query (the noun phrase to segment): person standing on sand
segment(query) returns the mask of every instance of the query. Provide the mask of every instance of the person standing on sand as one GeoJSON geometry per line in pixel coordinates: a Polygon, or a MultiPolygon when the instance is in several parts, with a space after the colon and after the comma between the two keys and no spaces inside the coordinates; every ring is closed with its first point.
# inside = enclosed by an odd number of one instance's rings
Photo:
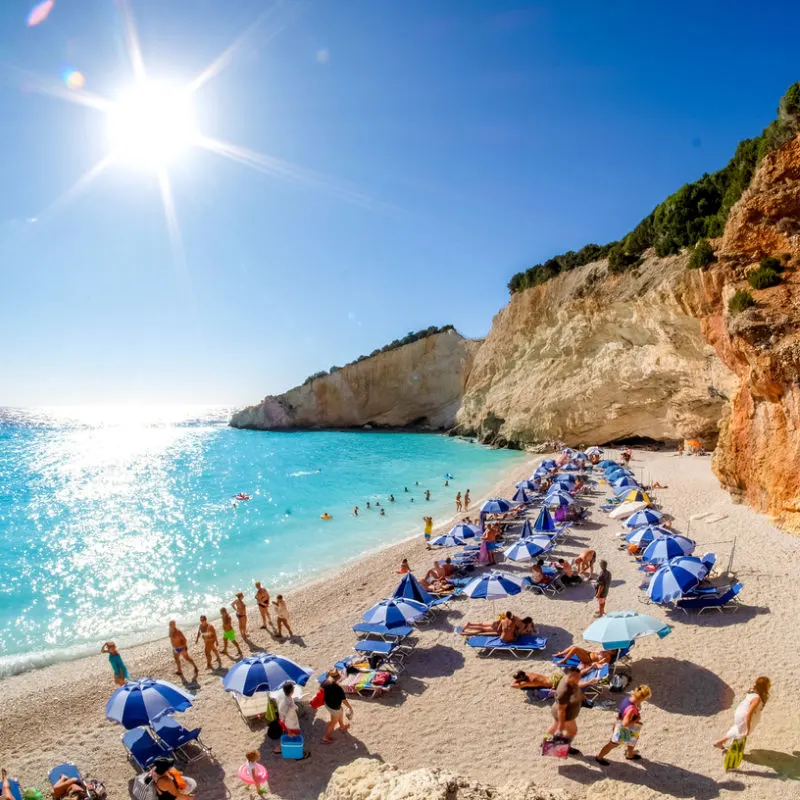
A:
{"type": "Polygon", "coordinates": [[[598,606],[598,610],[593,616],[598,618],[605,615],[605,607],[611,581],[611,575],[607,568],[607,562],[601,559],[599,563],[600,571],[596,582],[595,595],[598,606]]]}
{"type": "Polygon", "coordinates": [[[200,623],[195,642],[196,644],[202,635],[204,646],[204,651],[207,663],[207,670],[213,669],[211,659],[212,655],[216,655],[219,667],[221,668],[221,660],[218,648],[218,639],[216,631],[213,625],[209,623],[205,615],[200,615],[200,623]]]}
{"type": "Polygon", "coordinates": [[[223,646],[222,653],[228,656],[228,643],[231,642],[237,649],[239,659],[243,658],[243,654],[236,638],[232,623],[232,619],[226,607],[224,607],[220,609],[221,618],[221,622],[223,630],[223,646]]]}
{"type": "Polygon", "coordinates": [[[463,509],[465,513],[468,510],[470,502],[470,491],[471,490],[467,489],[464,495],[463,504],[463,509]]]}
{"type": "Polygon", "coordinates": [[[244,596],[242,592],[236,593],[236,598],[232,603],[232,608],[233,608],[238,620],[238,625],[240,633],[245,640],[247,637],[247,616],[246,607],[243,598],[244,596]]]}
{"type": "Polygon", "coordinates": [[[267,631],[267,622],[269,622],[270,627],[274,627],[272,621],[269,608],[270,602],[270,596],[268,590],[262,586],[261,581],[255,581],[256,592],[255,597],[261,617],[262,623],[261,628],[267,631]]]}
{"type": "Polygon", "coordinates": [[[622,699],[610,741],[605,745],[595,757],[595,761],[602,766],[609,766],[610,762],[605,757],[611,750],[622,744],[626,744],[626,760],[641,760],[641,755],[635,750],[642,724],[640,712],[641,704],[649,699],[653,695],[648,685],[640,685],[634,689],[630,696],[622,699]]]}
{"type": "Polygon", "coordinates": [[[577,734],[577,719],[582,705],[583,695],[579,685],[581,675],[578,667],[571,667],[566,669],[555,691],[555,700],[551,711],[554,721],[547,733],[553,735],[559,734],[570,739],[570,745],[568,751],[570,755],[581,755],[580,751],[572,746],[572,742],[577,734]]]}
{"type": "Polygon", "coordinates": [[[432,517],[428,516],[423,516],[424,526],[424,538],[427,546],[429,544],[432,533],[433,526],[433,522],[432,517]]]}
{"type": "Polygon", "coordinates": [[[191,657],[188,652],[188,643],[186,638],[182,631],[178,629],[175,620],[169,621],[169,636],[173,651],[173,655],[177,669],[176,674],[184,678],[181,666],[181,658],[191,664],[194,669],[194,676],[193,680],[196,680],[198,675],[198,667],[191,657]]]}
{"type": "Polygon", "coordinates": [[[101,649],[101,653],[109,655],[109,662],[113,670],[115,683],[119,686],[124,685],[126,681],[130,679],[127,668],[123,661],[121,656],[118,651],[116,645],[112,640],[105,643],[101,649]]]}
{"type": "Polygon", "coordinates": [[[352,717],[353,711],[352,706],[346,698],[344,690],[339,685],[340,673],[335,668],[328,672],[325,680],[322,685],[324,704],[330,716],[330,720],[321,741],[326,744],[333,742],[332,733],[337,727],[345,733],[350,726],[344,723],[344,705],[347,709],[348,716],[352,717]]]}
{"type": "Polygon", "coordinates": [[[459,514],[462,510],[462,496],[460,491],[459,491],[456,496],[455,502],[456,506],[456,510],[459,514]]]}
{"type": "MultiPolygon", "coordinates": [[[[282,727],[288,736],[297,736],[301,733],[296,703],[293,696],[295,685],[292,681],[286,681],[278,692],[277,703],[279,718],[282,727]]],[[[279,742],[273,752],[280,753],[281,749],[279,742]]]]}
{"type": "Polygon", "coordinates": [[[277,628],[277,636],[282,637],[282,627],[285,626],[291,638],[294,635],[289,623],[289,614],[287,605],[283,595],[279,594],[273,604],[276,606],[277,628]]]}
{"type": "Polygon", "coordinates": [[[756,680],[734,712],[734,724],[727,732],[725,736],[714,743],[715,747],[724,750],[734,739],[742,739],[750,735],[760,720],[762,710],[769,698],[771,682],[768,677],[760,676],[756,680]]]}

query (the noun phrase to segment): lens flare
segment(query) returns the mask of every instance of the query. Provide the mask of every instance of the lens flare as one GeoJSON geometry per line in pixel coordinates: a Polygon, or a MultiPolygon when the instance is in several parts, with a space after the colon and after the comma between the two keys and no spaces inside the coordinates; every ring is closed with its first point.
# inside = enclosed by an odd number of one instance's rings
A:
{"type": "Polygon", "coordinates": [[[64,82],[68,89],[75,90],[79,90],[84,88],[86,82],[85,77],[80,71],[72,69],[67,69],[64,74],[63,78],[64,82]]]}
{"type": "Polygon", "coordinates": [[[55,5],[55,0],[46,0],[38,4],[30,11],[26,21],[28,26],[32,27],[40,24],[46,20],[55,5]]]}

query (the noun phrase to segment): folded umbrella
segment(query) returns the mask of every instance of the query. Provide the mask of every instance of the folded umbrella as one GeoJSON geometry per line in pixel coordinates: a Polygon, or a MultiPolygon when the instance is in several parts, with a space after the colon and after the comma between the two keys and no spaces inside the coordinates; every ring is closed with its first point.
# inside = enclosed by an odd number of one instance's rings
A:
{"type": "Polygon", "coordinates": [[[557,527],[553,518],[546,506],[543,506],[541,509],[537,518],[533,525],[534,531],[538,532],[553,533],[557,531],[557,527]]]}
{"type": "Polygon", "coordinates": [[[517,490],[512,499],[516,503],[520,503],[529,504],[530,500],[524,488],[519,487],[517,490]]]}
{"type": "Polygon", "coordinates": [[[412,573],[409,572],[404,575],[393,594],[393,598],[401,598],[410,599],[421,603],[425,605],[430,605],[436,598],[426,590],[412,573]]]}

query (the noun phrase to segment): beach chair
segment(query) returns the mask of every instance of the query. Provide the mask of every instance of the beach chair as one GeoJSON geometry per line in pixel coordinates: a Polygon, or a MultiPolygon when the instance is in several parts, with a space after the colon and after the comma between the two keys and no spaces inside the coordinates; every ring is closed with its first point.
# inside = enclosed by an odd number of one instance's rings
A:
{"type": "Polygon", "coordinates": [[[8,782],[11,794],[14,800],[23,800],[23,795],[22,790],[18,781],[9,778],[8,782]]]}
{"type": "Polygon", "coordinates": [[[143,771],[151,767],[155,760],[160,757],[171,757],[172,751],[154,739],[150,732],[143,728],[136,728],[126,732],[122,737],[122,741],[128,752],[129,758],[136,768],[143,771]]]}
{"type": "MultiPolygon", "coordinates": [[[[344,672],[338,682],[345,694],[357,696],[366,699],[378,698],[388,693],[397,682],[398,678],[397,674],[388,670],[371,669],[344,672]]],[[[317,677],[321,685],[327,677],[327,672],[317,677]]]]}
{"type": "Polygon", "coordinates": [[[744,587],[740,582],[726,588],[721,587],[713,592],[706,592],[683,598],[676,602],[676,607],[687,614],[691,611],[695,611],[699,614],[712,610],[722,613],[727,611],[735,612],[739,607],[738,595],[744,587]]]}
{"type": "Polygon", "coordinates": [[[556,575],[550,582],[544,584],[540,583],[534,583],[529,576],[524,578],[522,582],[523,587],[537,594],[550,598],[554,598],[558,593],[564,589],[564,585],[560,580],[560,576],[556,575]]]}
{"type": "Polygon", "coordinates": [[[371,623],[358,623],[351,628],[360,638],[378,638],[384,641],[399,643],[413,633],[414,628],[410,626],[403,626],[390,628],[384,625],[371,623]]]}
{"type": "Polygon", "coordinates": [[[211,754],[211,748],[206,746],[200,739],[201,727],[192,730],[188,730],[170,716],[166,715],[153,722],[153,729],[160,741],[171,750],[185,759],[187,763],[211,754]],[[187,750],[187,745],[196,744],[194,756],[191,747],[187,750]]]}
{"type": "Polygon", "coordinates": [[[398,662],[402,664],[413,649],[413,645],[377,640],[364,639],[357,642],[354,646],[354,650],[358,653],[367,657],[379,656],[383,659],[389,662],[398,662]]]}
{"type": "Polygon", "coordinates": [[[83,780],[79,770],[76,765],[70,762],[66,762],[50,770],[48,777],[50,782],[53,786],[63,777],[79,780],[83,780]]]}
{"type": "Polygon", "coordinates": [[[266,711],[269,698],[269,693],[265,690],[255,692],[250,696],[243,695],[236,692],[230,692],[233,698],[238,710],[244,721],[248,723],[253,720],[262,717],[266,711]]]}
{"type": "Polygon", "coordinates": [[[528,657],[547,648],[547,637],[532,635],[521,637],[514,642],[505,642],[498,636],[482,635],[484,636],[472,636],[467,639],[467,645],[477,650],[479,656],[490,656],[495,653],[511,653],[515,658],[528,657]]]}
{"type": "MultiPolygon", "coordinates": [[[[593,707],[593,702],[600,694],[604,687],[608,686],[608,682],[610,671],[608,664],[603,666],[588,673],[581,678],[581,689],[584,695],[590,702],[586,704],[589,707],[593,707]]],[[[552,700],[555,696],[555,688],[543,687],[537,687],[537,688],[525,689],[531,698],[538,700],[552,700]]]]}

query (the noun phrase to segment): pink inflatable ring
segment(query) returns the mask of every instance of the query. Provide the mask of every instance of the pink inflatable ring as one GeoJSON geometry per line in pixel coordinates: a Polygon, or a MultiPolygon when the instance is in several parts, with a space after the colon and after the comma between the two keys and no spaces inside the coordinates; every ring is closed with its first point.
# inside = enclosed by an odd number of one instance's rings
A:
{"type": "MultiPolygon", "coordinates": [[[[252,776],[249,764],[246,762],[238,769],[238,777],[245,783],[249,785],[254,785],[255,783],[252,776]]],[[[257,762],[254,769],[256,778],[259,783],[266,783],[268,779],[268,770],[261,764],[257,762]]]]}

